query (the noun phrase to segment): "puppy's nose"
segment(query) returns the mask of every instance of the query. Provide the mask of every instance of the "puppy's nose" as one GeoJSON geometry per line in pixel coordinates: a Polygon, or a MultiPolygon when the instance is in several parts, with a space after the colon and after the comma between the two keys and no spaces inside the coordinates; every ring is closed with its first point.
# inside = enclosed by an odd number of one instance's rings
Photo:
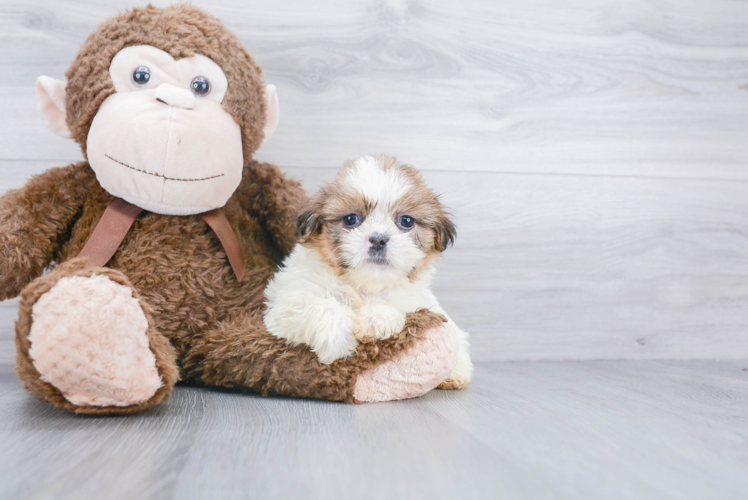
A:
{"type": "Polygon", "coordinates": [[[389,236],[382,234],[377,233],[370,235],[369,240],[372,245],[371,249],[378,251],[384,249],[389,239],[389,236]]]}
{"type": "Polygon", "coordinates": [[[185,109],[191,109],[194,107],[195,97],[191,91],[165,83],[161,83],[156,90],[155,95],[155,100],[173,107],[177,107],[185,109]]]}

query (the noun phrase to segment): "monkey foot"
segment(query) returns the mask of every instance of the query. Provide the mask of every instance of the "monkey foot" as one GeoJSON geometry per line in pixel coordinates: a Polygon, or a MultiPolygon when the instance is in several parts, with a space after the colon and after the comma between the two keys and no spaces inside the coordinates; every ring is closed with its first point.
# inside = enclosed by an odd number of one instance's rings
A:
{"type": "Polygon", "coordinates": [[[458,342],[455,330],[445,322],[444,324],[430,329],[423,333],[423,338],[409,348],[399,353],[393,358],[358,375],[353,396],[359,402],[370,402],[387,401],[411,398],[420,396],[435,388],[450,375],[457,362],[458,354],[458,342]]]}
{"type": "Polygon", "coordinates": [[[178,377],[174,351],[167,339],[152,327],[147,303],[140,298],[122,272],[113,269],[88,266],[88,259],[75,258],[59,265],[49,273],[35,280],[24,289],[19,306],[19,317],[16,323],[17,363],[16,372],[26,387],[41,399],[76,413],[109,414],[135,412],[167,399],[178,377]]]}
{"type": "Polygon", "coordinates": [[[73,276],[62,278],[33,305],[29,355],[42,380],[56,387],[69,402],[79,406],[128,406],[144,402],[151,398],[162,385],[147,335],[148,320],[130,288],[114,282],[105,276],[94,275],[89,277],[73,276]]]}

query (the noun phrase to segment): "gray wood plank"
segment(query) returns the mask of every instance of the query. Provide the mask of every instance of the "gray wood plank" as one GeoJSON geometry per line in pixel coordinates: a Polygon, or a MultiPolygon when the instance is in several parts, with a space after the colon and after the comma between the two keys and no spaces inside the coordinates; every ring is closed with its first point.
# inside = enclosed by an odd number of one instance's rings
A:
{"type": "MultiPolygon", "coordinates": [[[[613,0],[573,0],[565,2],[527,2],[523,0],[455,2],[440,0],[426,2],[326,0],[312,3],[295,0],[267,3],[256,0],[195,1],[225,21],[243,40],[264,67],[267,80],[278,85],[283,116],[275,137],[259,152],[259,157],[287,166],[327,166],[364,153],[393,153],[428,169],[746,179],[748,108],[748,3],[723,0],[617,2],[613,0]]],[[[133,4],[128,0],[65,0],[57,1],[5,1],[0,8],[0,64],[5,69],[0,84],[0,158],[73,160],[81,157],[77,147],[47,132],[35,112],[33,82],[40,73],[60,78],[83,40],[102,20],[133,4]]]]}
{"type": "MultiPolygon", "coordinates": [[[[475,172],[426,171],[426,179],[453,211],[459,228],[456,245],[444,253],[434,285],[435,292],[455,320],[472,335],[473,357],[477,361],[532,359],[683,359],[748,357],[748,232],[746,183],[704,180],[498,174],[475,172]]],[[[27,174],[48,167],[48,162],[5,162],[0,162],[0,189],[20,185],[27,174]]],[[[337,169],[287,168],[290,175],[300,178],[311,192],[334,175],[337,169]]],[[[0,341],[12,339],[14,305],[0,305],[0,341]]]]}
{"type": "Polygon", "coordinates": [[[168,402],[141,415],[115,418],[87,418],[70,415],[37,401],[24,391],[8,367],[0,367],[0,495],[5,498],[372,498],[566,498],[667,499],[742,498],[748,486],[748,382],[747,361],[602,361],[594,362],[524,362],[479,364],[474,384],[465,391],[431,393],[420,399],[401,402],[354,406],[179,387],[168,402]]]}

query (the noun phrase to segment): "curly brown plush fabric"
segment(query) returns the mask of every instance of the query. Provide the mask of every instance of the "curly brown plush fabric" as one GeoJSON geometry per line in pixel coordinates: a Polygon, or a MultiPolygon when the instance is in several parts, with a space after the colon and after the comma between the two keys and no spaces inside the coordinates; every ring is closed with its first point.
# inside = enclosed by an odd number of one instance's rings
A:
{"type": "Polygon", "coordinates": [[[114,55],[125,46],[152,45],[178,58],[200,53],[213,59],[224,71],[230,84],[223,105],[241,127],[244,160],[243,179],[223,210],[237,236],[246,265],[246,275],[238,282],[217,237],[200,216],[169,216],[145,212],[138,217],[106,268],[87,266],[87,259],[77,258],[113,198],[99,184],[87,161],[52,169],[33,177],[23,189],[13,190],[0,197],[0,301],[22,293],[16,330],[17,372],[27,388],[43,400],[78,413],[130,413],[167,399],[179,376],[184,382],[277,394],[354,402],[354,386],[359,373],[396,359],[418,344],[424,332],[440,324],[444,319],[424,310],[410,315],[405,331],[390,340],[360,346],[356,356],[324,366],[305,347],[289,347],[265,331],[261,316],[264,286],[298,240],[293,217],[307,198],[299,182],[287,178],[276,166],[252,160],[252,154],[262,140],[265,111],[260,69],[238,39],[216,19],[189,5],[159,9],[151,6],[126,12],[102,24],[87,40],[67,73],[67,121],[73,136],[85,153],[89,127],[102,101],[115,91],[107,69],[114,55]],[[100,275],[131,289],[148,322],[147,337],[163,385],[148,401],[123,407],[75,406],[56,388],[43,380],[29,355],[33,305],[63,277],[100,275]],[[54,269],[42,277],[48,266],[54,269]]]}
{"type": "Polygon", "coordinates": [[[408,315],[403,333],[383,341],[359,345],[355,356],[326,365],[319,363],[315,354],[303,346],[289,346],[282,340],[267,334],[262,324],[260,311],[228,321],[198,340],[183,361],[183,375],[206,385],[258,391],[265,395],[273,394],[356,403],[353,393],[357,375],[400,353],[407,353],[418,341],[426,331],[441,326],[446,319],[427,310],[420,310],[408,315]]]}

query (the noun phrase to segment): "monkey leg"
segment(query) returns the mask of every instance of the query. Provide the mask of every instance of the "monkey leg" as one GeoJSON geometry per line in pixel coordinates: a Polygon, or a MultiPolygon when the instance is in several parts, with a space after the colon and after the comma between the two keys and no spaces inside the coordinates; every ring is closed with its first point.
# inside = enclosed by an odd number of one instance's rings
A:
{"type": "Polygon", "coordinates": [[[206,385],[256,391],[266,395],[272,394],[358,403],[404,399],[420,396],[434,388],[449,376],[457,361],[458,343],[454,329],[446,323],[444,317],[424,309],[408,315],[404,330],[391,338],[373,343],[359,344],[356,355],[328,364],[321,364],[314,353],[304,346],[290,346],[266,332],[259,310],[245,314],[223,323],[215,330],[196,340],[183,362],[183,377],[187,380],[206,385]]]}
{"type": "Polygon", "coordinates": [[[174,351],[169,341],[154,328],[148,306],[121,272],[107,268],[86,267],[87,259],[74,259],[60,265],[48,274],[33,281],[23,290],[19,307],[19,319],[16,324],[17,364],[16,371],[26,388],[42,399],[62,408],[79,413],[129,413],[141,410],[168,398],[178,377],[174,351]]]}

